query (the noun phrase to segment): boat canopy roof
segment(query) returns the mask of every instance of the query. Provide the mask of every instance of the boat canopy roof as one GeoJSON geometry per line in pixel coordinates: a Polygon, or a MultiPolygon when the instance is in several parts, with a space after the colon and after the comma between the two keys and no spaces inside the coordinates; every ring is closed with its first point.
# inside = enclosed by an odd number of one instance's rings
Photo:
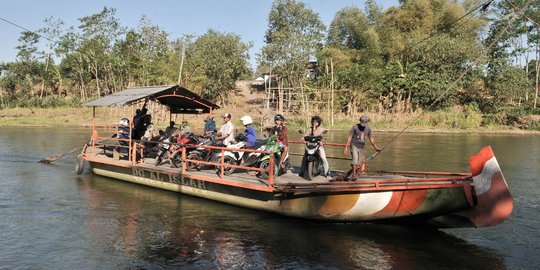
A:
{"type": "Polygon", "coordinates": [[[144,99],[148,99],[159,102],[161,104],[169,107],[171,113],[178,114],[201,114],[208,113],[212,110],[219,108],[219,106],[203,98],[182,86],[174,85],[172,86],[161,86],[130,88],[124,90],[84,104],[86,106],[96,107],[105,106],[122,106],[132,104],[144,99]]]}

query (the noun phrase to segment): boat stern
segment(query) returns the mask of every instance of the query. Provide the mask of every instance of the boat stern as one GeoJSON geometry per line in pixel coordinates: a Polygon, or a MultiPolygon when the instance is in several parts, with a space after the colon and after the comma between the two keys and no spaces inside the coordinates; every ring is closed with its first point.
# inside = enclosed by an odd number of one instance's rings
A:
{"type": "Polygon", "coordinates": [[[464,217],[471,221],[475,227],[482,227],[493,226],[501,223],[509,217],[513,208],[513,199],[510,193],[506,182],[496,158],[490,146],[486,146],[479,153],[469,158],[470,166],[473,180],[473,184],[467,195],[470,202],[473,208],[460,212],[457,215],[464,217]]]}

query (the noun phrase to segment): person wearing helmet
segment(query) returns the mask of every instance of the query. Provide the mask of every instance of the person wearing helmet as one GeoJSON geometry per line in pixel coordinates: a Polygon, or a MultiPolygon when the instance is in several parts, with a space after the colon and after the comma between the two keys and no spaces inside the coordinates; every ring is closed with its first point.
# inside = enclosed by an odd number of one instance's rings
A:
{"type": "Polygon", "coordinates": [[[365,172],[365,142],[367,138],[376,151],[380,151],[380,149],[375,143],[375,141],[372,135],[372,131],[368,124],[369,120],[369,117],[365,115],[362,115],[359,120],[358,124],[353,125],[349,132],[345,148],[343,153],[347,153],[350,146],[350,152],[352,156],[352,176],[355,180],[359,173],[365,172]]]}
{"type": "Polygon", "coordinates": [[[256,141],[256,133],[255,129],[252,124],[253,122],[252,118],[249,116],[245,115],[240,119],[242,123],[246,128],[244,132],[245,137],[246,139],[247,147],[249,148],[254,146],[256,141]]]}
{"type": "MultiPolygon", "coordinates": [[[[323,136],[324,132],[323,128],[321,126],[323,121],[321,117],[317,115],[316,115],[311,118],[311,128],[307,130],[307,132],[303,135],[306,136],[323,136]]],[[[324,171],[324,175],[325,177],[329,176],[329,164],[326,158],[325,150],[323,146],[323,142],[322,141],[320,142],[319,153],[320,157],[322,161],[324,171]]]]}
{"type": "Polygon", "coordinates": [[[274,118],[275,125],[269,129],[270,136],[271,135],[276,135],[278,136],[278,140],[282,149],[281,159],[280,162],[280,166],[285,169],[285,165],[284,160],[287,155],[288,151],[288,139],[287,134],[288,130],[286,126],[284,124],[285,119],[283,115],[279,114],[277,114],[274,118]]]}
{"type": "Polygon", "coordinates": [[[226,146],[230,144],[234,139],[234,127],[230,120],[232,118],[231,114],[227,113],[226,112],[223,116],[223,119],[224,123],[222,126],[220,130],[220,135],[215,139],[218,140],[222,140],[224,145],[226,146]]]}

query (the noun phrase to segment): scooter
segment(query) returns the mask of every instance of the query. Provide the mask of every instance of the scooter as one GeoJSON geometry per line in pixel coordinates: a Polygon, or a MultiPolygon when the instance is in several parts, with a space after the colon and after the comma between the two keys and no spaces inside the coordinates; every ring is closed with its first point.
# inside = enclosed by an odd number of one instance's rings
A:
{"type": "MultiPolygon", "coordinates": [[[[324,174],[322,161],[319,150],[321,146],[322,136],[304,136],[305,145],[305,149],[302,161],[300,176],[308,180],[311,180],[315,177],[319,175],[324,174]]],[[[327,132],[325,129],[322,134],[326,134],[327,132]]]]}
{"type": "MultiPolygon", "coordinates": [[[[245,151],[235,151],[235,149],[241,149],[245,148],[247,143],[244,141],[238,141],[228,145],[226,148],[231,149],[223,152],[223,160],[224,164],[233,165],[240,165],[243,157],[246,153],[245,151]]],[[[236,168],[226,166],[224,169],[224,174],[229,175],[234,172],[236,168]]],[[[216,157],[216,161],[219,162],[221,161],[222,155],[220,151],[216,157]]],[[[221,171],[221,166],[216,166],[216,174],[220,175],[221,171]]]]}

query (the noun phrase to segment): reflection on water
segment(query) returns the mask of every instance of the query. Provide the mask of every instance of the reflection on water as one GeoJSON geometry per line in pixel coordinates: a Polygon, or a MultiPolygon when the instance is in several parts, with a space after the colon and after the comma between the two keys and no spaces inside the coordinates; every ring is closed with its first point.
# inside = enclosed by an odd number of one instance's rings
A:
{"type": "MultiPolygon", "coordinates": [[[[88,173],[74,177],[72,159],[62,159],[51,165],[38,164],[37,161],[47,156],[69,150],[85,142],[89,134],[88,130],[59,130],[36,128],[5,128],[0,131],[0,148],[4,153],[0,158],[0,269],[37,269],[130,269],[134,268],[153,269],[169,268],[222,269],[295,269],[299,268],[368,269],[538,269],[540,265],[537,255],[538,243],[540,188],[536,179],[540,172],[538,153],[540,138],[532,136],[405,134],[370,164],[371,169],[384,169],[468,171],[467,158],[485,145],[492,145],[515,198],[515,209],[510,219],[501,225],[489,228],[436,231],[431,229],[405,227],[377,224],[330,224],[283,218],[273,215],[113,180],[88,173]]],[[[375,133],[381,146],[395,134],[375,133]]],[[[344,141],[345,133],[330,133],[331,141],[344,141]]],[[[336,168],[347,169],[348,162],[330,162],[336,168]]],[[[332,155],[342,155],[342,149],[328,149],[332,155]]],[[[300,146],[293,151],[302,151],[300,146]]]]}
{"type": "Polygon", "coordinates": [[[125,255],[120,267],[139,266],[150,267],[169,265],[206,269],[309,268],[315,267],[345,269],[404,269],[441,268],[448,267],[462,269],[505,269],[502,258],[494,251],[468,244],[462,240],[439,231],[377,224],[337,224],[315,223],[282,218],[272,215],[198,199],[112,181],[95,176],[86,175],[77,182],[84,194],[82,198],[91,210],[84,219],[90,238],[110,239],[104,248],[125,255]],[[476,261],[470,261],[471,253],[475,255],[476,261]]]}

